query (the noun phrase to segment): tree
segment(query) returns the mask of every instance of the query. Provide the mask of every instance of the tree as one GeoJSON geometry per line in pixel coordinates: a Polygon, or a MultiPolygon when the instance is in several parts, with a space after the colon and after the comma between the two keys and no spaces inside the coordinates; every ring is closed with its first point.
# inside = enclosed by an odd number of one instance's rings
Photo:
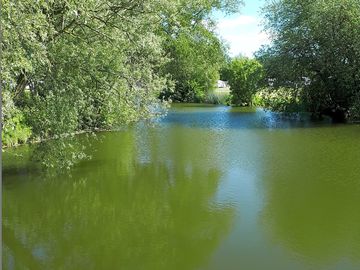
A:
{"type": "Polygon", "coordinates": [[[175,83],[175,88],[173,92],[164,93],[166,96],[176,101],[195,102],[200,102],[205,96],[206,92],[214,88],[215,84],[219,77],[219,70],[224,63],[225,56],[226,52],[224,47],[221,43],[217,36],[203,25],[199,25],[190,32],[185,32],[181,33],[175,38],[171,38],[168,42],[166,47],[172,60],[168,62],[165,68],[165,72],[169,74],[175,83]]]}
{"type": "Polygon", "coordinates": [[[253,97],[260,85],[263,75],[263,71],[262,66],[257,60],[244,57],[238,57],[233,59],[232,59],[226,71],[223,71],[224,74],[227,74],[227,78],[230,86],[232,98],[232,103],[236,105],[250,105],[253,97]]]}
{"type": "Polygon", "coordinates": [[[35,3],[31,0],[16,1],[4,0],[2,6],[1,24],[3,29],[2,52],[2,82],[4,93],[2,97],[4,103],[8,102],[15,113],[9,113],[2,120],[3,126],[8,127],[12,120],[9,116],[16,115],[19,128],[6,130],[10,132],[24,131],[22,135],[8,134],[12,144],[27,140],[30,136],[41,139],[85,130],[104,129],[112,129],[127,123],[155,117],[163,112],[167,103],[159,97],[161,93],[173,93],[174,84],[179,90],[181,85],[193,86],[189,91],[202,90],[210,86],[216,77],[218,64],[221,60],[223,52],[221,43],[212,30],[210,15],[212,10],[219,9],[231,12],[238,8],[239,0],[200,0],[182,1],[148,0],[143,1],[121,0],[40,0],[35,3]]]}
{"type": "Polygon", "coordinates": [[[258,52],[258,58],[264,65],[267,76],[275,82],[275,86],[303,88],[303,101],[309,111],[316,115],[321,116],[322,114],[329,115],[336,121],[344,121],[348,111],[353,105],[354,97],[359,95],[360,89],[360,4],[360,0],[326,1],[317,0],[313,1],[287,0],[280,0],[269,3],[264,10],[264,14],[266,21],[266,28],[273,37],[272,45],[258,52]]]}
{"type": "Polygon", "coordinates": [[[207,91],[212,90],[219,77],[219,70],[225,63],[227,49],[219,38],[215,32],[215,22],[211,15],[213,10],[217,9],[227,13],[231,13],[238,12],[239,8],[242,4],[242,0],[198,0],[190,2],[185,0],[178,8],[176,19],[167,15],[162,25],[162,32],[164,36],[164,48],[170,60],[163,71],[171,77],[175,84],[175,91],[165,91],[162,95],[176,101],[195,102],[199,102],[203,100],[207,91]]]}
{"type": "Polygon", "coordinates": [[[120,124],[150,117],[157,113],[156,106],[162,103],[157,98],[161,90],[167,86],[165,77],[157,71],[166,62],[162,48],[162,38],[155,34],[159,19],[157,13],[160,9],[162,2],[149,0],[140,2],[126,1],[38,1],[34,5],[33,1],[4,1],[2,21],[4,30],[3,37],[3,78],[4,90],[10,94],[16,105],[25,116],[27,125],[31,127],[35,137],[45,138],[81,130],[113,128],[120,124]]]}

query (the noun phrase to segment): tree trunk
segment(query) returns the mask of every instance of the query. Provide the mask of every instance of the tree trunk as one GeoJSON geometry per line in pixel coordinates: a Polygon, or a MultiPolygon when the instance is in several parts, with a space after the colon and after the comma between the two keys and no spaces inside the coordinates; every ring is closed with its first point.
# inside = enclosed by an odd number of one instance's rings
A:
{"type": "Polygon", "coordinates": [[[14,99],[21,95],[21,94],[24,90],[27,84],[27,78],[25,73],[24,71],[18,76],[17,83],[14,94],[14,99]]]}

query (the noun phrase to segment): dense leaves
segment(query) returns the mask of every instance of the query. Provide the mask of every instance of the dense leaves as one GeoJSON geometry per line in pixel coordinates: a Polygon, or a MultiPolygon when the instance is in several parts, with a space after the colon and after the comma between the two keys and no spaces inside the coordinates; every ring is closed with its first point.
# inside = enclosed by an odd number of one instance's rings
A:
{"type": "Polygon", "coordinates": [[[164,93],[166,97],[169,97],[175,101],[198,102],[203,100],[207,92],[213,89],[219,77],[219,70],[224,63],[225,55],[225,50],[217,37],[204,26],[197,27],[196,33],[182,33],[175,39],[171,39],[168,44],[169,53],[174,60],[169,62],[165,70],[170,74],[175,83],[175,88],[173,93],[164,93]]]}
{"type": "MultiPolygon", "coordinates": [[[[212,85],[217,76],[218,67],[224,57],[224,49],[214,32],[213,22],[210,17],[211,12],[217,8],[230,13],[238,10],[240,0],[203,0],[181,1],[149,0],[142,1],[120,0],[44,0],[35,1],[29,0],[15,1],[3,0],[1,22],[3,26],[2,55],[2,82],[4,91],[3,103],[13,102],[15,115],[22,115],[17,122],[25,130],[32,129],[33,138],[45,138],[81,130],[110,129],[126,123],[153,117],[162,113],[167,103],[158,97],[169,97],[168,93],[181,92],[185,88],[193,96],[198,96],[198,91],[203,92],[212,85]]],[[[7,116],[3,120],[4,127],[9,126],[8,121],[14,121],[7,116]]],[[[26,140],[18,138],[13,144],[26,140]]],[[[187,99],[180,93],[181,99],[187,99]]]]}
{"type": "Polygon", "coordinates": [[[301,97],[302,94],[301,89],[289,88],[281,87],[277,88],[269,87],[264,87],[258,91],[255,95],[253,99],[253,105],[257,106],[277,112],[283,112],[291,114],[301,112],[305,110],[301,97]]]}
{"type": "Polygon", "coordinates": [[[256,92],[260,86],[262,81],[263,75],[263,71],[262,66],[257,60],[244,57],[239,57],[231,60],[230,64],[223,71],[223,77],[228,80],[231,90],[232,99],[232,103],[236,105],[250,105],[252,101],[253,96],[256,92]]]}
{"type": "Polygon", "coordinates": [[[24,115],[15,105],[8,92],[4,92],[3,96],[2,117],[2,122],[4,123],[2,127],[2,142],[4,145],[11,146],[15,145],[20,142],[26,142],[31,135],[31,130],[24,122],[24,115]]]}
{"type": "Polygon", "coordinates": [[[328,1],[279,0],[270,2],[264,9],[267,29],[273,37],[273,42],[271,46],[258,52],[258,59],[263,63],[268,77],[275,87],[282,86],[296,88],[303,88],[303,98],[308,110],[316,115],[328,114],[335,120],[341,120],[345,118],[348,111],[354,104],[354,98],[360,91],[360,0],[328,1]]]}
{"type": "Polygon", "coordinates": [[[237,0],[213,1],[208,1],[200,0],[193,3],[186,0],[177,12],[181,15],[175,23],[173,19],[168,19],[163,25],[163,31],[165,44],[164,47],[167,54],[172,60],[165,67],[165,72],[169,74],[175,83],[174,91],[166,91],[161,95],[174,101],[197,102],[204,101],[208,92],[212,91],[219,77],[219,70],[225,63],[227,49],[215,33],[215,21],[210,17],[212,9],[220,9],[224,12],[229,13],[237,11],[241,1],[237,0]]]}

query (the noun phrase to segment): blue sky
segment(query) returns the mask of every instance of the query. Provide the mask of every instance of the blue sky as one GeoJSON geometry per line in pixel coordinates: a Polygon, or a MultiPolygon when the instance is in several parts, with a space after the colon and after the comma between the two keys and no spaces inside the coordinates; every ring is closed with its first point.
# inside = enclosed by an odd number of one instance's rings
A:
{"type": "Polygon", "coordinates": [[[245,5],[241,8],[239,13],[227,16],[221,13],[215,13],[214,15],[217,21],[217,31],[220,37],[227,42],[230,48],[229,52],[231,56],[236,56],[240,54],[250,57],[252,57],[254,52],[258,50],[262,44],[269,44],[269,37],[262,31],[262,27],[260,26],[261,20],[260,9],[265,4],[265,0],[245,0],[245,5]]]}

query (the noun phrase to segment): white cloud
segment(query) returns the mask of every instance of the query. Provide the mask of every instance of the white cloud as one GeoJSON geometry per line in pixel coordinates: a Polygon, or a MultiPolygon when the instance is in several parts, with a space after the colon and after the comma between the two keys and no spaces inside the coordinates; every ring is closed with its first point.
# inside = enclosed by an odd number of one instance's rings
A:
{"type": "Polygon", "coordinates": [[[217,25],[217,30],[219,35],[226,41],[227,41],[230,47],[230,55],[235,56],[241,54],[252,58],[254,52],[258,50],[263,44],[269,44],[269,38],[267,34],[263,32],[258,18],[254,16],[249,16],[241,15],[237,17],[220,19],[217,25]]]}
{"type": "Polygon", "coordinates": [[[233,18],[223,19],[219,21],[218,26],[219,29],[225,29],[233,28],[244,25],[248,25],[255,24],[257,23],[257,19],[253,16],[250,16],[242,15],[235,18],[233,18]]]}

